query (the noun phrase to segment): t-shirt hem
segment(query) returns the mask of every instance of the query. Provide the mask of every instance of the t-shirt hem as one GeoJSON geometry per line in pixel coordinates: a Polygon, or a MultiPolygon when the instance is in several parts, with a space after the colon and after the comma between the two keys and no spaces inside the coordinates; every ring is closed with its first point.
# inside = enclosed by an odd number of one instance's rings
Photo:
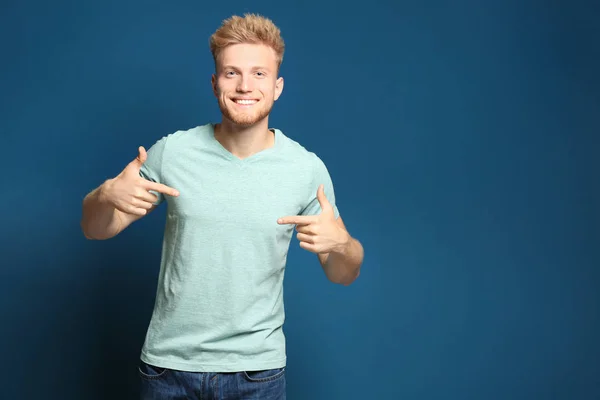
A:
{"type": "Polygon", "coordinates": [[[251,371],[281,368],[286,367],[286,357],[280,358],[273,360],[257,360],[239,361],[234,363],[216,364],[212,364],[208,363],[191,361],[187,362],[171,360],[159,357],[151,356],[142,351],[140,357],[143,362],[157,367],[170,369],[189,372],[210,372],[214,373],[227,372],[234,372],[251,371]]]}

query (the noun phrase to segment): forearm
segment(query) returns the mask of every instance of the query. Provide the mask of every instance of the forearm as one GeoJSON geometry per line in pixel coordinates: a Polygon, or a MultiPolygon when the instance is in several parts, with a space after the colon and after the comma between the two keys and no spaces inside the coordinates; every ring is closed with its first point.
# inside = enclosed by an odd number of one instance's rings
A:
{"type": "Polygon", "coordinates": [[[107,202],[103,194],[107,181],[87,195],[83,200],[81,226],[83,232],[86,238],[91,239],[103,240],[111,238],[118,234],[121,229],[122,222],[119,216],[119,211],[114,208],[111,204],[107,202]]]}
{"type": "Polygon", "coordinates": [[[329,253],[324,266],[327,277],[333,282],[345,285],[350,285],[359,275],[364,256],[364,250],[360,242],[348,235],[348,240],[340,248],[329,253]]]}

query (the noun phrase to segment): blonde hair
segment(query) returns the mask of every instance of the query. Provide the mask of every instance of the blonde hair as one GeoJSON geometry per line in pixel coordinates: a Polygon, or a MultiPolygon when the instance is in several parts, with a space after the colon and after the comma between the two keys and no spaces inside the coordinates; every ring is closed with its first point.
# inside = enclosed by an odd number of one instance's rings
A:
{"type": "Polygon", "coordinates": [[[276,52],[278,70],[281,65],[283,58],[285,47],[284,41],[281,35],[280,29],[269,19],[260,15],[246,13],[243,18],[235,15],[223,21],[221,26],[211,35],[209,42],[211,52],[216,65],[217,58],[219,54],[225,47],[235,44],[263,44],[272,48],[276,52]]]}

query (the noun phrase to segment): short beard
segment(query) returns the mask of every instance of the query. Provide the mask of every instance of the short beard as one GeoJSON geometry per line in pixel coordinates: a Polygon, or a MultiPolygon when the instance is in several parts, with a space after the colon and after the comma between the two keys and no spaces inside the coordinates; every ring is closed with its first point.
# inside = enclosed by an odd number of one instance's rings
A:
{"type": "Polygon", "coordinates": [[[234,123],[240,126],[248,127],[253,125],[261,121],[269,115],[272,109],[273,105],[267,108],[261,109],[258,114],[252,116],[250,115],[239,115],[241,114],[234,115],[230,112],[228,108],[219,101],[219,107],[224,117],[228,119],[234,123]]]}

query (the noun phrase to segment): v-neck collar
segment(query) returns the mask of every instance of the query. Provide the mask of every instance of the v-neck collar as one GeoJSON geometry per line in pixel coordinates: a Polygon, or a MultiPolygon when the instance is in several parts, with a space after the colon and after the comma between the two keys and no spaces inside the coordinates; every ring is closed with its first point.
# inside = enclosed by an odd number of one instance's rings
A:
{"type": "Polygon", "coordinates": [[[213,144],[216,149],[226,158],[231,161],[238,164],[246,164],[255,160],[263,157],[277,150],[281,143],[281,139],[280,130],[273,128],[268,128],[274,135],[274,144],[270,147],[262,150],[247,157],[242,159],[236,156],[227,149],[216,139],[215,134],[215,123],[209,123],[209,139],[213,144]]]}

